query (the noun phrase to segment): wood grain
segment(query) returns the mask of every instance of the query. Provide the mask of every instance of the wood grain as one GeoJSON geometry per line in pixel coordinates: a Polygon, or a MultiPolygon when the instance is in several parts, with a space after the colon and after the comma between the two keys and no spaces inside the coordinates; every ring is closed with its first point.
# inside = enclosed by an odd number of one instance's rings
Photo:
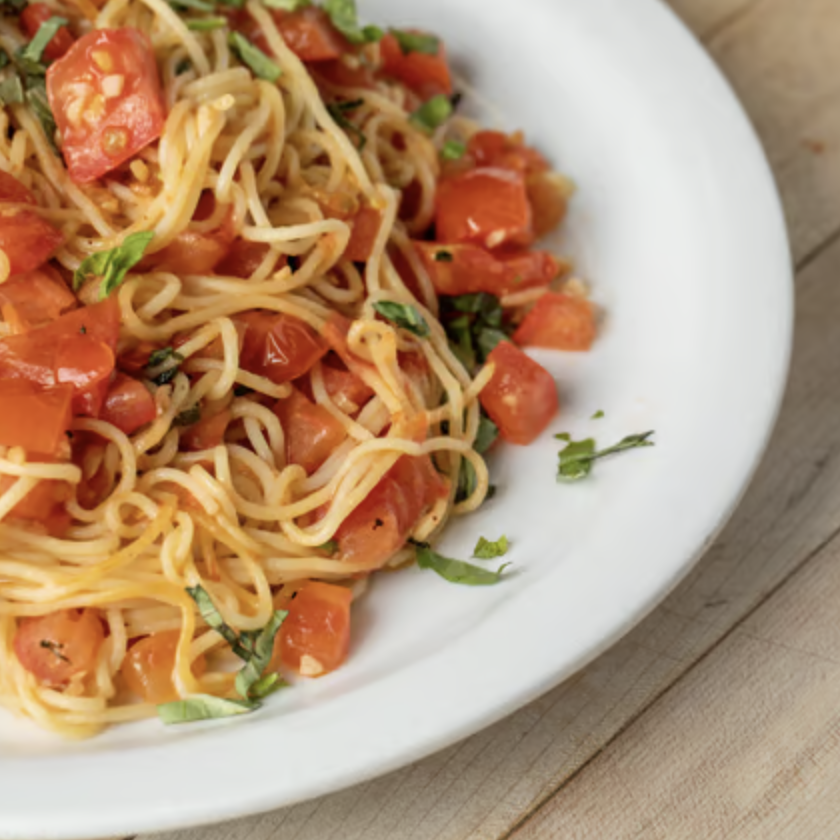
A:
{"type": "MultiPolygon", "coordinates": [[[[206,829],[170,833],[164,840],[356,840],[497,840],[504,837],[717,837],[691,817],[703,800],[702,789],[730,757],[725,744],[744,728],[745,760],[727,770],[730,786],[736,772],[747,774],[763,748],[758,724],[748,732],[728,703],[736,686],[739,715],[753,715],[750,691],[764,691],[759,721],[785,715],[783,701],[773,704],[769,684],[760,686],[762,670],[744,668],[758,649],[770,660],[779,642],[753,640],[742,621],[759,607],[755,620],[786,594],[786,580],[793,587],[834,551],[840,520],[840,387],[840,330],[834,329],[840,298],[832,279],[840,273],[840,252],[830,244],[840,227],[840,110],[830,102],[835,81],[840,84],[840,5],[830,0],[672,0],[671,5],[704,39],[748,107],[778,177],[788,213],[795,255],[805,269],[799,279],[797,342],[790,390],[769,453],[743,505],[705,559],[665,603],[615,647],[574,679],[491,728],[424,761],[364,785],[291,808],[206,829]],[[644,774],[628,772],[612,757],[619,748],[642,769],[656,770],[658,800],[646,798],[644,774]],[[717,677],[708,664],[739,644],[747,645],[717,677]],[[654,752],[644,745],[657,726],[661,717],[663,733],[654,752]],[[692,740],[709,763],[690,764],[692,740]],[[680,772],[668,773],[672,754],[686,757],[680,772]],[[608,831],[600,820],[606,800],[614,817],[608,831]],[[702,701],[684,686],[695,688],[702,673],[702,701]],[[682,725],[692,734],[678,753],[682,725]],[[670,808],[686,815],[664,814],[651,823],[651,815],[670,808]],[[716,741],[707,748],[706,736],[716,725],[716,741]],[[699,773],[690,799],[690,769],[699,773]]],[[[739,799],[721,781],[720,825],[732,828],[767,791],[756,778],[754,793],[739,799]]],[[[789,737],[774,746],[780,761],[796,740],[789,737]]],[[[793,702],[796,680],[789,680],[784,702],[793,702]]],[[[779,792],[793,784],[791,775],[778,779],[779,792]]],[[[767,672],[784,671],[787,655],[767,672]]],[[[828,828],[802,837],[834,836],[828,828]]]]}

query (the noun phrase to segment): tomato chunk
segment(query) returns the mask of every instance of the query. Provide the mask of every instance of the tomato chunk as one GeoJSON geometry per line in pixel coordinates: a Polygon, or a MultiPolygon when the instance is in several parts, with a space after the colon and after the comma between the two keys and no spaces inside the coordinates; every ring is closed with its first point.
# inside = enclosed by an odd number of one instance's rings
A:
{"type": "Polygon", "coordinates": [[[380,42],[380,49],[384,73],[402,82],[423,98],[427,99],[438,94],[451,95],[453,90],[451,75],[443,42],[439,40],[435,55],[416,51],[404,52],[395,36],[391,33],[387,33],[380,42]]]}
{"type": "MultiPolygon", "coordinates": [[[[216,274],[247,279],[257,270],[270,250],[270,246],[266,243],[251,242],[237,237],[232,243],[223,259],[215,267],[216,274]]],[[[286,264],[286,258],[282,257],[274,267],[278,269],[286,264]]]]}
{"type": "Polygon", "coordinates": [[[311,401],[297,389],[293,389],[289,398],[278,400],[272,409],[281,422],[285,433],[286,454],[288,463],[302,466],[308,474],[314,472],[345,439],[346,433],[343,425],[322,406],[311,401]]]}
{"type": "Polygon", "coordinates": [[[527,251],[504,254],[495,254],[478,245],[448,245],[415,241],[414,246],[426,268],[438,295],[460,295],[484,291],[499,296],[530,288],[548,285],[560,272],[560,264],[552,255],[543,251],[527,251]]]}
{"type": "Polygon", "coordinates": [[[278,634],[276,645],[283,665],[307,676],[319,676],[334,670],[344,662],[349,651],[350,633],[350,609],[352,594],[348,588],[316,581],[307,581],[298,591],[288,607],[288,614],[278,634]]]}
{"type": "Polygon", "coordinates": [[[524,177],[521,173],[506,169],[489,167],[474,169],[440,182],[436,198],[436,240],[443,242],[471,242],[491,248],[514,245],[528,246],[533,240],[532,215],[524,177]]]}
{"type": "Polygon", "coordinates": [[[53,687],[63,687],[74,677],[90,673],[95,669],[105,636],[98,610],[92,609],[57,611],[38,618],[25,618],[20,620],[13,644],[15,654],[24,668],[36,677],[42,684],[53,687]]]}
{"type": "Polygon", "coordinates": [[[360,410],[374,394],[373,390],[358,376],[346,368],[325,362],[322,368],[322,372],[326,391],[340,409],[346,413],[352,414],[360,410]]]}
{"type": "Polygon", "coordinates": [[[511,343],[502,340],[489,355],[486,362],[496,365],[493,376],[480,395],[481,405],[499,429],[502,437],[512,443],[526,445],[532,442],[547,426],[558,411],[559,405],[556,385],[550,374],[540,365],[511,343]]]}
{"type": "MultiPolygon", "coordinates": [[[[160,704],[177,700],[179,696],[173,678],[176,661],[176,656],[180,633],[176,630],[155,633],[136,642],[129,648],[121,668],[121,673],[128,689],[149,703],[160,704]]],[[[196,678],[202,676],[206,669],[206,661],[203,655],[193,661],[191,669],[196,678]]]]}
{"type": "MultiPolygon", "coordinates": [[[[41,25],[49,20],[54,14],[50,7],[43,3],[31,3],[22,10],[20,17],[21,28],[26,36],[31,39],[36,35],[41,25]]],[[[53,61],[63,56],[73,44],[75,39],[66,26],[61,26],[49,42],[44,50],[44,56],[49,60],[53,61]]]]}
{"type": "Polygon", "coordinates": [[[328,350],[326,342],[304,321],[286,314],[255,310],[235,315],[233,319],[242,335],[242,345],[240,353],[240,366],[247,371],[264,376],[278,384],[293,380],[307,372],[328,350]]]}
{"type": "Polygon", "coordinates": [[[372,567],[381,565],[402,547],[424,510],[437,499],[449,493],[447,483],[436,471],[429,457],[402,456],[375,486],[368,496],[348,515],[335,534],[342,560],[363,561],[372,567]]]}
{"type": "Polygon", "coordinates": [[[226,430],[232,419],[231,412],[227,409],[208,417],[203,417],[196,423],[189,427],[181,437],[181,442],[188,451],[201,451],[213,448],[223,443],[226,430]]]}
{"type": "Polygon", "coordinates": [[[332,24],[327,14],[321,9],[311,6],[293,12],[274,10],[272,16],[286,44],[303,62],[319,62],[337,59],[350,48],[348,43],[332,24]]]}
{"type": "Polygon", "coordinates": [[[345,259],[356,262],[366,262],[370,257],[381,226],[382,218],[380,211],[370,207],[362,207],[353,219],[352,224],[351,236],[344,254],[345,259]]]}
{"type": "Polygon", "coordinates": [[[37,204],[34,194],[17,179],[4,171],[0,170],[0,201],[5,202],[30,204],[35,205],[37,204]]]}
{"type": "Polygon", "coordinates": [[[46,262],[64,241],[63,235],[33,211],[22,209],[10,209],[0,208],[0,250],[4,251],[10,263],[10,274],[14,275],[36,269],[46,262]]]}
{"type": "Polygon", "coordinates": [[[547,293],[538,299],[513,336],[514,343],[524,346],[533,346],[570,351],[584,351],[590,349],[596,334],[594,311],[592,304],[586,299],[559,293],[547,293]]]}
{"type": "Polygon", "coordinates": [[[157,415],[155,400],[143,383],[123,373],[118,373],[108,391],[98,418],[114,425],[126,434],[131,435],[143,426],[153,421],[157,415]]]}
{"type": "Polygon", "coordinates": [[[64,312],[75,307],[77,303],[75,296],[55,270],[48,266],[41,269],[16,275],[0,286],[0,303],[5,321],[12,324],[14,332],[23,332],[55,320],[64,312]]]}
{"type": "Polygon", "coordinates": [[[73,389],[65,384],[43,391],[25,380],[1,379],[0,384],[0,404],[4,408],[0,412],[0,445],[22,447],[29,453],[53,455],[66,440],[66,434],[72,422],[72,411],[73,389]]]}
{"type": "Polygon", "coordinates": [[[131,26],[119,29],[97,29],[81,37],[64,56],[50,66],[46,75],[47,94],[62,140],[62,152],[71,177],[76,183],[86,183],[96,179],[118,166],[160,136],[166,116],[164,102],[153,49],[148,36],[131,26]]]}

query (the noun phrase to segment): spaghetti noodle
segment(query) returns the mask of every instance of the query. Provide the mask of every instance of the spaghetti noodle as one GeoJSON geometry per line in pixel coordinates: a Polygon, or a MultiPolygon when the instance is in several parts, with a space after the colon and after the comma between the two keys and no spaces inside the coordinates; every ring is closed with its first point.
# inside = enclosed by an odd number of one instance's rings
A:
{"type": "Polygon", "coordinates": [[[347,653],[350,602],[377,568],[403,566],[455,516],[475,510],[488,495],[488,472],[481,454],[499,426],[505,439],[524,444],[543,429],[558,407],[551,377],[507,340],[515,328],[543,345],[582,350],[592,341],[592,311],[583,297],[548,291],[564,266],[529,244],[562,219],[568,187],[521,138],[482,131],[452,113],[450,77],[442,44],[430,35],[358,27],[352,3],[280,3],[281,11],[251,0],[242,8],[159,0],[49,0],[0,19],[0,46],[9,60],[0,84],[0,282],[0,400],[0,704],[66,736],[87,737],[108,724],[147,717],[163,702],[203,697],[186,717],[247,711],[276,684],[276,670],[316,677],[340,665],[347,653]],[[231,648],[246,663],[238,678],[230,666],[231,648]]]}

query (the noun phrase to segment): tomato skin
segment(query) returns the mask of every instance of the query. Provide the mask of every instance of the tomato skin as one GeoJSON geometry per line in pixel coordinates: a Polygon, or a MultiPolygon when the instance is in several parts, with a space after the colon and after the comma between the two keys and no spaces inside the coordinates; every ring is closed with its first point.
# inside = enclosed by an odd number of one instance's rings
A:
{"type": "Polygon", "coordinates": [[[586,299],[559,293],[547,293],[539,298],[513,335],[513,341],[520,346],[532,346],[569,351],[585,351],[590,349],[596,335],[594,311],[592,304],[586,299]]]}
{"type": "Polygon", "coordinates": [[[272,16],[286,44],[303,62],[320,62],[338,59],[345,52],[349,49],[349,44],[333,26],[327,14],[321,9],[310,6],[294,12],[286,12],[279,10],[272,10],[272,16]]]}
{"type": "Polygon", "coordinates": [[[525,144],[521,134],[508,135],[500,131],[482,130],[472,135],[467,144],[467,153],[478,167],[498,167],[521,172],[527,175],[534,173],[548,171],[549,166],[546,160],[539,152],[525,144]]]}
{"type": "Polygon", "coordinates": [[[376,88],[376,77],[372,68],[366,64],[360,64],[352,67],[340,59],[326,61],[320,61],[311,69],[317,81],[339,87],[352,87],[370,89],[376,88]]]}
{"type": "Polygon", "coordinates": [[[336,532],[335,538],[339,546],[339,555],[344,560],[367,563],[373,568],[381,565],[402,547],[426,507],[449,492],[446,483],[437,473],[428,456],[418,457],[402,456],[374,487],[369,494],[346,518],[336,532]]]}
{"type": "Polygon", "coordinates": [[[34,206],[37,204],[34,194],[17,179],[4,171],[0,170],[0,201],[5,202],[30,204],[34,206]]]}
{"type": "Polygon", "coordinates": [[[309,657],[324,669],[318,674],[310,673],[306,675],[317,676],[335,670],[345,661],[349,650],[350,634],[350,608],[353,595],[348,588],[316,581],[307,581],[298,591],[288,606],[288,614],[278,634],[275,650],[279,648],[280,660],[285,667],[300,672],[303,656],[309,657]]]}
{"type": "MultiPolygon", "coordinates": [[[[58,510],[63,509],[63,505],[70,497],[69,485],[65,481],[47,480],[41,480],[36,485],[26,496],[11,509],[9,516],[31,521],[44,522],[58,510]]],[[[4,493],[14,485],[18,478],[4,474],[0,479],[0,494],[4,493]]]]}
{"type": "Polygon", "coordinates": [[[36,269],[46,262],[64,241],[64,236],[36,213],[25,209],[4,209],[0,210],[0,250],[5,252],[10,264],[10,274],[14,275],[36,269]]]}
{"type": "Polygon", "coordinates": [[[347,341],[347,337],[352,324],[349,319],[337,312],[333,311],[323,329],[323,336],[329,347],[337,354],[348,369],[363,380],[365,373],[376,373],[374,366],[351,353],[347,341]]]}
{"type": "Polygon", "coordinates": [[[289,397],[277,401],[272,409],[282,424],[285,435],[286,455],[288,463],[302,466],[308,474],[314,473],[332,453],[346,438],[346,432],[342,424],[322,406],[309,400],[302,392],[294,388],[289,397]]]}
{"type": "Polygon", "coordinates": [[[98,418],[114,425],[126,434],[131,435],[143,426],[153,421],[157,415],[156,405],[152,395],[142,382],[119,372],[109,388],[98,418]]]}
{"type": "Polygon", "coordinates": [[[355,262],[366,262],[370,257],[382,223],[382,215],[380,211],[370,207],[362,207],[355,216],[352,222],[351,236],[343,256],[348,260],[355,262]]]}
{"type": "Polygon", "coordinates": [[[188,428],[181,437],[181,444],[189,451],[202,451],[213,448],[223,443],[226,430],[232,419],[232,413],[226,409],[207,418],[202,417],[199,421],[188,428]]]}
{"type": "Polygon", "coordinates": [[[388,32],[379,43],[384,73],[402,82],[425,100],[439,94],[451,95],[453,91],[452,79],[443,42],[440,40],[437,54],[433,55],[417,52],[411,52],[404,54],[395,36],[388,32]]]}
{"type": "MultiPolygon", "coordinates": [[[[31,3],[21,11],[20,18],[21,27],[25,35],[30,39],[36,35],[41,25],[49,20],[53,15],[52,11],[45,3],[31,3]]],[[[75,39],[66,26],[62,26],[49,42],[44,50],[44,56],[52,61],[62,57],[74,43],[75,39]]]]}
{"type": "Polygon", "coordinates": [[[3,407],[0,417],[0,445],[23,447],[29,454],[52,455],[67,441],[66,433],[72,423],[72,411],[73,389],[69,386],[63,385],[43,391],[25,380],[1,379],[0,384],[0,403],[3,407]]]}
{"type": "Polygon", "coordinates": [[[374,394],[373,390],[358,376],[348,369],[326,363],[321,367],[326,391],[341,410],[347,413],[354,413],[362,408],[374,394]]]}
{"type": "MultiPolygon", "coordinates": [[[[180,632],[175,630],[158,632],[140,639],[129,647],[121,668],[121,673],[128,688],[147,702],[155,705],[175,701],[179,696],[174,684],[173,677],[180,632]]],[[[197,677],[201,677],[206,669],[206,658],[202,655],[193,661],[191,671],[197,677]]]]}
{"type": "Polygon", "coordinates": [[[559,403],[556,385],[552,377],[545,369],[510,342],[501,341],[489,355],[486,362],[496,365],[493,377],[481,392],[479,398],[482,406],[499,429],[501,436],[509,442],[522,445],[529,444],[544,431],[559,409],[559,403]]]}
{"type": "MultiPolygon", "coordinates": [[[[215,272],[220,275],[236,277],[247,279],[257,270],[271,247],[266,243],[251,242],[237,237],[231,244],[222,260],[215,267],[215,272]]],[[[285,256],[279,259],[274,269],[278,269],[286,264],[285,256]]]]}
{"type": "Polygon", "coordinates": [[[114,169],[160,136],[166,115],[164,102],[153,49],[148,36],[133,27],[117,29],[97,29],[83,36],[59,59],[48,68],[46,76],[47,96],[62,138],[62,152],[71,178],[77,183],[87,183],[114,169]],[[120,76],[123,80],[122,89],[112,96],[102,80],[120,76]]]}
{"type": "Polygon", "coordinates": [[[54,687],[64,686],[75,676],[89,673],[95,669],[105,636],[98,610],[86,608],[82,610],[62,610],[36,618],[25,618],[20,620],[13,642],[14,651],[23,667],[32,674],[44,685],[54,687]],[[41,642],[47,642],[49,646],[43,646],[41,642]]]}
{"type": "Polygon", "coordinates": [[[459,295],[480,292],[486,292],[499,296],[526,289],[548,285],[559,274],[560,266],[555,257],[544,251],[526,251],[503,254],[495,254],[478,245],[466,244],[449,245],[415,241],[414,246],[429,274],[438,295],[459,295]],[[442,252],[452,258],[441,260],[436,258],[442,252]]]}
{"type": "Polygon", "coordinates": [[[441,242],[468,243],[480,244],[492,249],[502,246],[529,246],[533,240],[532,215],[524,177],[521,173],[505,169],[488,167],[474,169],[440,182],[436,197],[436,239],[441,242]]]}
{"type": "Polygon", "coordinates": [[[247,371],[264,376],[278,384],[290,381],[306,373],[327,351],[327,345],[319,335],[300,319],[281,313],[255,310],[234,315],[233,319],[242,335],[242,345],[240,353],[240,366],[247,371]]]}
{"type": "Polygon", "coordinates": [[[14,323],[14,332],[24,332],[55,320],[64,312],[76,307],[77,302],[74,294],[65,284],[58,272],[47,266],[39,270],[30,271],[13,277],[0,286],[0,305],[3,309],[4,321],[14,323]]]}

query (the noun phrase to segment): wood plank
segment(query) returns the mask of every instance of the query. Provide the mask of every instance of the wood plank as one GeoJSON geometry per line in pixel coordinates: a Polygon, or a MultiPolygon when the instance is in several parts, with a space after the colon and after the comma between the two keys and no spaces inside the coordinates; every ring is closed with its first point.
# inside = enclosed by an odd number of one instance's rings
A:
{"type": "Polygon", "coordinates": [[[840,595],[840,536],[836,538],[725,640],[720,646],[556,796],[535,817],[511,835],[511,840],[539,840],[598,837],[625,840],[632,838],[726,838],[730,840],[800,840],[840,836],[840,623],[837,618],[840,595]]]}

